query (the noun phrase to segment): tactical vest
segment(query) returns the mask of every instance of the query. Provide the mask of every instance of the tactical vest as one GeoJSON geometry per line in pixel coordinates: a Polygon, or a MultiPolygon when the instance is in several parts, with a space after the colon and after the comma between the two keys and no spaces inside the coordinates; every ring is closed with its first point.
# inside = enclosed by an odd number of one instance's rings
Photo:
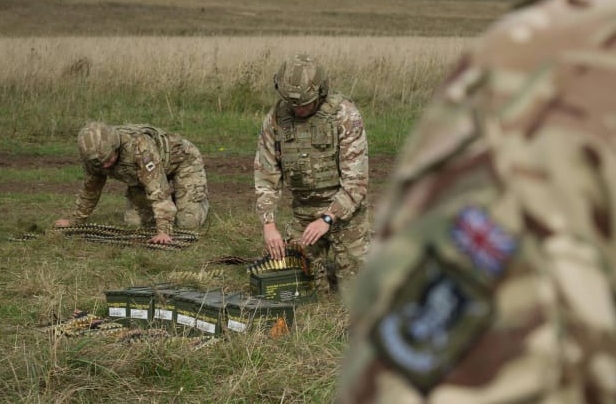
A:
{"type": "Polygon", "coordinates": [[[339,151],[339,136],[336,116],[344,99],[339,93],[327,97],[315,114],[306,119],[297,118],[292,115],[291,110],[286,102],[280,100],[277,105],[275,115],[276,129],[275,134],[277,151],[280,151],[280,161],[284,180],[292,191],[311,191],[340,186],[340,177],[338,161],[339,151]]]}

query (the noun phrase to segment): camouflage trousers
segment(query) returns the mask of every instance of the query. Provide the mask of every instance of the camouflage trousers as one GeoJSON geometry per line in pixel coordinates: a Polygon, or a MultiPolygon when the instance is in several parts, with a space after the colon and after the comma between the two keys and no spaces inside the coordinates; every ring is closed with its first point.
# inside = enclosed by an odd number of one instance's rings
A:
{"type": "MultiPolygon", "coordinates": [[[[190,153],[192,158],[185,161],[167,178],[172,189],[172,197],[177,209],[174,225],[181,229],[196,230],[204,224],[209,211],[208,190],[207,181],[202,158],[198,150],[193,146],[194,150],[190,153]]],[[[139,186],[129,186],[126,192],[127,204],[124,216],[125,223],[132,226],[143,226],[147,227],[155,225],[154,213],[151,204],[148,200],[144,188],[139,186]]]]}
{"type": "MultiPolygon", "coordinates": [[[[345,290],[349,288],[349,284],[363,265],[369,245],[370,229],[366,208],[361,206],[349,220],[343,220],[336,221],[329,231],[324,235],[313,245],[304,247],[307,256],[310,260],[315,274],[317,291],[322,292],[337,292],[339,288],[345,295],[345,290]],[[333,256],[333,262],[327,260],[330,250],[333,256]]],[[[286,227],[288,242],[299,242],[305,229],[309,223],[315,220],[323,212],[323,208],[310,208],[303,206],[293,208],[294,214],[293,221],[286,227]]]]}

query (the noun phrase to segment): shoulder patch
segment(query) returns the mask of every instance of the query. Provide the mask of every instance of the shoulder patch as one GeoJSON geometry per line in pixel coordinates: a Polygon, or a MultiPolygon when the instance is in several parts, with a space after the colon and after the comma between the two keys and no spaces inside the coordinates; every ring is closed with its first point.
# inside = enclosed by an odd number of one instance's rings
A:
{"type": "Polygon", "coordinates": [[[492,277],[499,277],[502,273],[505,264],[515,251],[517,247],[517,239],[511,235],[492,220],[484,209],[476,206],[470,206],[463,209],[458,213],[451,230],[451,236],[458,250],[469,258],[477,268],[483,271],[492,277]]]}
{"type": "Polygon", "coordinates": [[[427,247],[422,262],[412,269],[408,278],[394,293],[392,303],[386,314],[376,324],[371,333],[371,338],[385,360],[400,371],[415,387],[425,393],[431,390],[451,369],[490,323],[493,311],[491,301],[484,288],[463,275],[464,270],[451,263],[441,259],[434,248],[427,247]]]}

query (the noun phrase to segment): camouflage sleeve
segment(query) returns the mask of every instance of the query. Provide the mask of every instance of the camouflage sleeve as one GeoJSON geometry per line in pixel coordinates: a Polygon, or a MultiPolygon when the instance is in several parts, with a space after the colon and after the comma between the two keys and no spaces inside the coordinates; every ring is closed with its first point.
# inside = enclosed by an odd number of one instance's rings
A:
{"type": "Polygon", "coordinates": [[[349,219],[358,208],[366,197],[369,178],[368,153],[368,144],[363,120],[360,112],[354,104],[345,100],[342,105],[338,116],[340,120],[339,131],[339,166],[341,187],[335,195],[329,209],[338,219],[345,220],[349,219]]]}
{"type": "Polygon", "coordinates": [[[258,142],[257,150],[254,162],[254,177],[257,201],[256,202],[256,211],[260,221],[264,224],[275,222],[278,205],[281,197],[282,187],[282,174],[279,162],[279,158],[275,149],[274,116],[274,109],[272,109],[265,118],[263,123],[258,142]]]}
{"type": "Polygon", "coordinates": [[[601,83],[606,73],[596,59],[587,58],[578,69],[555,65],[523,73],[504,72],[470,59],[465,59],[444,86],[412,134],[399,161],[388,200],[377,217],[377,233],[365,269],[357,283],[351,313],[351,352],[344,367],[339,403],[398,402],[403,399],[413,402],[523,402],[526,397],[548,397],[558,402],[573,390],[608,404],[616,395],[616,310],[613,298],[616,289],[613,223],[614,195],[611,185],[616,174],[615,138],[599,129],[613,112],[613,88],[588,92],[583,83],[601,83]]]}
{"type": "Polygon", "coordinates": [[[137,175],[145,190],[148,200],[152,203],[152,208],[156,222],[157,232],[162,233],[171,234],[174,221],[177,209],[172,199],[171,194],[170,186],[168,182],[160,154],[154,143],[150,137],[146,135],[141,135],[135,141],[135,162],[137,166],[137,175]]]}
{"type": "Polygon", "coordinates": [[[92,172],[88,167],[84,166],[84,172],[85,176],[82,188],[76,202],[76,208],[70,217],[70,221],[75,224],[81,224],[85,223],[87,219],[94,209],[100,198],[104,186],[106,182],[106,176],[92,172]]]}

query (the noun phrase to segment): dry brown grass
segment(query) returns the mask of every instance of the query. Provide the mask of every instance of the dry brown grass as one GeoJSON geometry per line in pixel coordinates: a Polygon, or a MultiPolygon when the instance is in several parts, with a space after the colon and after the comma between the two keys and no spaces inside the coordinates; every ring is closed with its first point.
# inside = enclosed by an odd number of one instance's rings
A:
{"type": "Polygon", "coordinates": [[[506,10],[511,2],[507,0],[382,0],[366,1],[338,0],[314,0],[309,2],[277,0],[229,0],[225,1],[207,0],[5,0],[0,3],[0,35],[11,36],[82,35],[145,35],[298,34],[359,35],[419,35],[460,36],[475,35],[506,10]]]}
{"type": "Polygon", "coordinates": [[[342,87],[349,96],[353,97],[357,91],[372,93],[376,103],[380,98],[395,97],[405,103],[424,87],[431,90],[435,81],[442,76],[442,72],[459,56],[468,40],[460,38],[366,37],[289,37],[272,36],[268,37],[97,37],[23,38],[0,38],[0,54],[5,56],[0,61],[0,83],[13,83],[25,87],[35,86],[39,83],[59,83],[71,77],[88,77],[88,84],[94,87],[137,85],[156,90],[186,86],[224,91],[239,83],[257,92],[269,91],[273,73],[283,59],[296,52],[301,51],[318,56],[327,68],[336,86],[342,87]]]}

